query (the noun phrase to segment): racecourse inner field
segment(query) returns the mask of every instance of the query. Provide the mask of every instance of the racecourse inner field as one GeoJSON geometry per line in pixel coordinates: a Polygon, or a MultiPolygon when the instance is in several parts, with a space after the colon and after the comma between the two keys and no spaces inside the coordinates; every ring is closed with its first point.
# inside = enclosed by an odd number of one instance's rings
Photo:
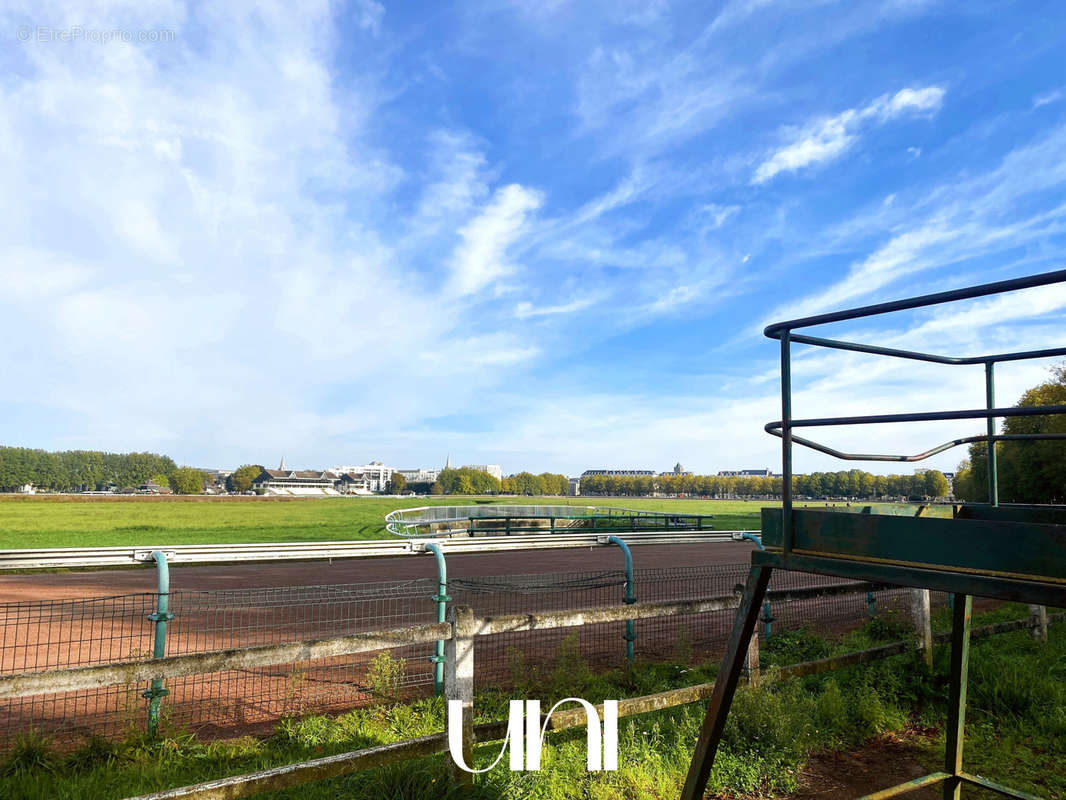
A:
{"type": "MultiPolygon", "coordinates": [[[[779,505],[777,501],[611,498],[482,498],[460,497],[438,498],[399,498],[391,497],[294,499],[247,497],[156,497],[40,496],[0,495],[0,550],[58,547],[86,547],[359,540],[388,538],[383,519],[390,510],[430,505],[460,505],[476,503],[616,506],[642,510],[714,515],[713,526],[719,530],[759,530],[759,508],[779,505]]],[[[933,509],[950,516],[948,506],[933,509]]]]}

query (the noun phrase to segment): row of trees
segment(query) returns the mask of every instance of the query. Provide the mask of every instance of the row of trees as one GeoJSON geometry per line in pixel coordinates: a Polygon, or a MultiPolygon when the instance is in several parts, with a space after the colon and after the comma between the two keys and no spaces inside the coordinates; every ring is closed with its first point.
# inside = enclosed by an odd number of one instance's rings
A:
{"type": "MultiPolygon", "coordinates": [[[[658,476],[620,476],[600,475],[581,478],[580,494],[612,496],[686,495],[713,498],[750,497],[781,497],[782,479],[777,477],[674,475],[667,474],[658,476]]],[[[802,497],[842,497],[864,499],[887,497],[904,497],[918,499],[946,497],[951,489],[943,472],[934,470],[912,475],[875,475],[861,470],[835,471],[793,476],[793,494],[802,497]]]]}
{"type": "Polygon", "coordinates": [[[502,492],[506,494],[527,495],[531,496],[544,495],[566,495],[569,490],[569,481],[565,475],[545,472],[538,475],[523,471],[515,475],[506,477],[502,481],[502,492]]]}
{"type": "Polygon", "coordinates": [[[156,476],[164,478],[164,485],[169,482],[169,476],[176,468],[174,461],[166,456],[150,453],[132,453],[122,454],[80,450],[74,451],[51,452],[35,449],[12,447],[0,447],[0,491],[14,491],[27,484],[53,491],[78,491],[101,488],[111,485],[122,487],[137,486],[156,476]]]}
{"type": "MultiPolygon", "coordinates": [[[[501,480],[485,472],[467,468],[443,470],[435,483],[414,483],[406,484],[406,488],[417,493],[427,493],[433,495],[455,494],[462,495],[497,494],[510,494],[536,496],[545,495],[567,495],[569,488],[568,479],[565,475],[545,472],[538,475],[527,472],[505,477],[501,480]]],[[[398,490],[395,485],[390,487],[390,491],[394,492],[402,491],[404,484],[398,490]]]]}
{"type": "MultiPolygon", "coordinates": [[[[1003,441],[996,444],[999,501],[1010,503],[1066,503],[1066,441],[1028,441],[1003,441]]],[[[955,496],[960,499],[975,502],[988,502],[988,463],[986,443],[981,442],[970,445],[969,460],[960,463],[955,480],[955,496]]],[[[1052,369],[1052,379],[1025,392],[1016,406],[1066,405],[1066,364],[1052,369]]],[[[1003,424],[1003,433],[1008,435],[1046,433],[1066,434],[1066,415],[1006,418],[1003,424]]]]}

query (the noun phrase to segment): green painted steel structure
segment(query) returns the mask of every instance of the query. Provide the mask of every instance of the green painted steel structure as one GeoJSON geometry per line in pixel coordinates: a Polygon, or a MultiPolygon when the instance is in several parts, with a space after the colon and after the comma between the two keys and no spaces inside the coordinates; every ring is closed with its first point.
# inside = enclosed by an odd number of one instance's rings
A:
{"type": "Polygon", "coordinates": [[[510,505],[481,505],[477,506],[434,506],[394,510],[385,516],[386,528],[391,534],[411,538],[458,536],[476,536],[572,533],[598,533],[711,531],[715,530],[713,515],[627,509],[622,507],[510,505]]]}
{"type": "MultiPolygon", "coordinates": [[[[624,600],[624,604],[635,604],[637,600],[635,590],[633,560],[631,552],[625,541],[614,535],[607,537],[607,542],[619,546],[625,557],[625,572],[626,576],[624,600]]],[[[632,668],[634,664],[634,644],[637,638],[634,620],[627,620],[624,638],[626,645],[626,657],[628,666],[632,668]]]]}
{"type": "MultiPolygon", "coordinates": [[[[442,623],[446,621],[447,615],[447,604],[451,599],[447,593],[448,587],[447,570],[444,552],[437,544],[430,542],[425,545],[425,550],[434,554],[438,572],[438,593],[431,598],[437,605],[437,622],[442,623]]],[[[435,696],[442,696],[444,691],[444,672],[446,660],[444,640],[437,640],[435,654],[431,658],[434,664],[434,690],[435,696]]]]}
{"type": "Polygon", "coordinates": [[[766,336],[780,340],[782,418],[764,427],[782,440],[783,508],[762,510],[762,542],[766,549],[752,552],[752,565],[682,793],[682,800],[700,799],[708,780],[772,570],[786,569],[949,592],[953,595],[949,702],[944,770],[864,796],[868,800],[900,796],[925,786],[941,785],[944,800],[959,800],[963,786],[979,787],[1022,800],[1039,800],[1033,796],[963,770],[964,738],[972,595],[1061,607],[1066,606],[1066,507],[999,505],[995,443],[1004,440],[1066,439],[1066,434],[997,435],[995,420],[1004,417],[1066,414],[1065,405],[1010,408],[995,407],[995,363],[1066,355],[1066,347],[959,358],[796,334],[797,329],[1066,282],[1065,270],[779,323],[766,327],[766,336]],[[795,443],[846,460],[915,462],[961,444],[986,441],[989,467],[987,504],[957,506],[952,519],[945,519],[795,509],[792,502],[792,450],[795,443]],[[985,409],[806,419],[795,419],[792,414],[791,349],[793,343],[949,365],[984,365],[985,409]],[[956,439],[915,455],[847,453],[793,433],[795,428],[984,418],[987,431],[981,435],[956,439]]]}
{"type": "MultiPolygon", "coordinates": [[[[157,550],[152,552],[152,557],[157,566],[157,604],[156,611],[147,617],[154,622],[153,639],[153,658],[158,659],[166,656],[166,636],[167,622],[174,617],[169,611],[169,595],[170,591],[169,570],[166,554],[157,550]]],[[[147,728],[149,735],[153,736],[157,735],[159,727],[161,700],[170,693],[163,685],[162,679],[154,679],[150,688],[141,695],[149,701],[147,728]]]]}

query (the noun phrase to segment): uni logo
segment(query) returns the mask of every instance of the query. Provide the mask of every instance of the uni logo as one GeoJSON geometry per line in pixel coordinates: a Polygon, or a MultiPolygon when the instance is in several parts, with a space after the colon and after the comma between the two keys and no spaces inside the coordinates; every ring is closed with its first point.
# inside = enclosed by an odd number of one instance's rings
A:
{"type": "Polygon", "coordinates": [[[604,700],[602,738],[599,716],[594,706],[584,699],[572,697],[558,701],[550,710],[540,726],[540,700],[510,700],[507,733],[499,755],[490,766],[482,769],[474,769],[466,765],[463,755],[462,700],[448,700],[448,739],[450,754],[458,768],[470,773],[483,773],[495,768],[510,744],[509,767],[511,771],[535,771],[540,769],[543,738],[552,713],[561,705],[570,702],[577,702],[584,708],[587,724],[587,767],[589,771],[617,771],[617,741],[618,700],[604,700]]]}

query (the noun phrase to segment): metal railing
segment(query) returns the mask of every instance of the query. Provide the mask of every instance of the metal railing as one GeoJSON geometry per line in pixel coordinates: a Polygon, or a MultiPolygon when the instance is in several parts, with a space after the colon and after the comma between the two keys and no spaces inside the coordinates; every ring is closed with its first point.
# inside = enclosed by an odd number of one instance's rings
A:
{"type": "MultiPolygon", "coordinates": [[[[153,552],[161,551],[171,564],[295,561],[396,557],[425,554],[425,540],[383,540],[319,542],[173,545],[115,547],[20,549],[0,551],[0,571],[145,565],[153,562],[153,552]]],[[[449,553],[498,552],[589,547],[606,544],[607,530],[591,532],[560,532],[550,537],[542,534],[466,537],[446,536],[438,543],[449,553]]],[[[730,541],[733,531],[689,530],[683,529],[626,532],[626,540],[631,546],[712,543],[730,541]]]]}
{"type": "Polygon", "coordinates": [[[713,530],[713,515],[650,511],[607,506],[574,506],[508,505],[430,506],[395,510],[386,515],[386,530],[395,535],[405,537],[426,537],[461,534],[486,536],[495,533],[509,535],[523,533],[561,533],[585,531],[604,533],[658,531],[713,530]]]}
{"type": "MultiPolygon", "coordinates": [[[[212,590],[170,589],[165,655],[177,656],[269,646],[439,621],[438,581],[427,576],[413,580],[313,586],[212,590]]],[[[376,700],[371,653],[331,658],[301,659],[283,666],[253,667],[182,676],[157,687],[170,692],[156,704],[165,726],[216,732],[300,714],[341,712],[376,700]]],[[[152,655],[156,593],[77,600],[24,601],[0,604],[0,675],[100,665],[142,663],[152,655]]],[[[637,659],[684,661],[716,657],[725,645],[731,614],[709,612],[681,617],[664,617],[633,623],[597,623],[570,630],[507,631],[480,641],[478,686],[502,686],[534,674],[551,675],[560,647],[570,644],[593,669],[621,667],[630,648],[637,659]]],[[[472,607],[478,615],[495,616],[609,606],[625,602],[628,579],[619,553],[616,568],[599,571],[485,576],[450,575],[445,586],[451,604],[472,607]]],[[[0,701],[0,739],[32,726],[67,747],[92,734],[112,737],[149,726],[148,707],[140,693],[152,690],[149,682],[135,682],[123,687],[50,694],[0,701]]],[[[726,595],[742,582],[748,567],[742,564],[709,565],[633,570],[632,583],[641,602],[671,602],[726,595]]],[[[836,634],[863,624],[870,614],[868,598],[857,592],[778,604],[767,610],[763,635],[802,628],[823,634],[836,634]]],[[[434,671],[443,679],[443,662],[434,662],[434,644],[421,643],[392,651],[403,663],[399,692],[405,697],[424,695],[434,684],[434,671]]],[[[781,574],[771,589],[826,587],[837,581],[799,573],[781,574]]],[[[904,604],[902,589],[876,591],[876,611],[881,614],[904,604]]]]}
{"type": "Polygon", "coordinates": [[[783,552],[787,555],[792,551],[792,448],[795,443],[843,460],[909,462],[919,461],[963,444],[983,441],[987,443],[989,503],[998,505],[998,483],[995,445],[996,441],[1066,440],[1066,434],[1054,433],[1017,434],[996,434],[995,419],[1001,418],[1066,414],[1066,405],[1035,406],[1000,408],[995,406],[994,367],[998,363],[1066,355],[1066,346],[968,357],[954,357],[794,333],[797,329],[863,318],[1066,282],[1066,269],[1047,273],[802,318],[771,324],[763,330],[766,336],[780,341],[782,419],[767,424],[764,430],[782,439],[783,552]],[[947,365],[985,365],[985,409],[795,419],[792,413],[791,347],[793,343],[947,365]],[[841,451],[807,438],[794,435],[794,429],[854,425],[957,420],[984,419],[987,426],[984,434],[955,439],[914,455],[855,453],[841,451]]]}

